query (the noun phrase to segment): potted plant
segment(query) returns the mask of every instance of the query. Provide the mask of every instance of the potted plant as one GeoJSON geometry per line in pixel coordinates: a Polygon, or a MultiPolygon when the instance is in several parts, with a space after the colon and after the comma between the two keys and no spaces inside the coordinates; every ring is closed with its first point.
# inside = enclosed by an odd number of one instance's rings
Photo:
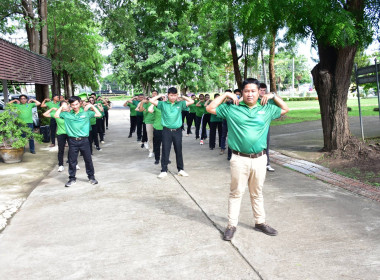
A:
{"type": "Polygon", "coordinates": [[[24,148],[27,143],[29,138],[33,137],[37,142],[41,142],[41,135],[35,133],[31,131],[27,124],[18,118],[18,109],[12,106],[7,105],[2,113],[0,113],[0,155],[3,159],[5,163],[14,163],[22,161],[22,157],[24,152],[24,148]]]}

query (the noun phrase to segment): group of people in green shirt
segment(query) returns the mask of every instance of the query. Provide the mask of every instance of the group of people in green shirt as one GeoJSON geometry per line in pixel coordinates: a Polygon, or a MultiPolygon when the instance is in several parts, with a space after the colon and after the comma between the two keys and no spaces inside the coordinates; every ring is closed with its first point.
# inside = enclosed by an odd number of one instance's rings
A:
{"type": "Polygon", "coordinates": [[[148,107],[148,113],[154,114],[153,121],[155,123],[153,141],[155,141],[157,129],[162,131],[158,137],[162,142],[161,172],[157,177],[162,179],[167,176],[170,151],[172,142],[176,155],[178,175],[189,176],[184,170],[182,150],[183,115],[191,121],[188,125],[187,135],[191,135],[192,120],[195,119],[195,139],[201,138],[200,145],[207,136],[205,129],[200,134],[201,122],[204,129],[209,123],[210,129],[210,150],[215,148],[215,135],[217,128],[219,132],[219,141],[221,141],[221,128],[224,121],[228,129],[228,146],[231,150],[231,157],[230,161],[231,177],[230,192],[228,202],[228,224],[223,236],[223,240],[230,241],[236,232],[242,197],[248,184],[255,223],[255,230],[273,236],[277,235],[277,231],[266,223],[264,207],[263,190],[268,161],[267,156],[268,134],[271,121],[287,113],[289,109],[284,101],[273,93],[259,94],[260,83],[257,79],[249,78],[242,83],[242,90],[237,92],[237,94],[227,91],[222,95],[216,94],[211,102],[208,95],[200,94],[198,101],[194,95],[190,98],[183,96],[179,99],[176,88],[169,88],[167,95],[159,94],[143,102],[144,96],[135,101],[128,101],[124,104],[132,109],[134,104],[144,112],[148,107]],[[188,113],[181,113],[188,110],[188,113]],[[167,100],[162,99],[167,96],[167,100]]]}
{"type": "MultiPolygon", "coordinates": [[[[42,115],[50,119],[51,147],[55,147],[55,138],[57,138],[58,146],[58,172],[64,171],[64,153],[65,147],[68,142],[69,150],[68,154],[69,174],[69,181],[65,184],[66,188],[76,183],[75,171],[80,169],[77,163],[78,152],[80,152],[85,162],[86,170],[90,183],[97,184],[94,174],[94,169],[92,161],[92,147],[94,143],[97,150],[101,151],[99,143],[98,134],[100,139],[100,143],[104,144],[105,126],[107,122],[104,118],[105,114],[111,106],[109,101],[97,96],[94,92],[89,98],[87,102],[83,101],[78,97],[72,97],[67,101],[61,96],[53,96],[52,100],[48,99],[43,100],[42,104],[38,101],[34,99],[30,99],[25,95],[20,95],[19,99],[16,99],[9,102],[19,110],[19,118],[25,122],[33,130],[32,108],[40,105],[48,110],[42,115]]],[[[34,154],[35,150],[34,140],[29,138],[29,144],[30,152],[34,154]]]]}

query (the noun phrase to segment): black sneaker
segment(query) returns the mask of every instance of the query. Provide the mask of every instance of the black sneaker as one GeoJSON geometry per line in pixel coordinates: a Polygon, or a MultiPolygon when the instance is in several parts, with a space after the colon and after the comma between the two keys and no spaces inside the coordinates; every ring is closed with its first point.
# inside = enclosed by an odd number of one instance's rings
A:
{"type": "Polygon", "coordinates": [[[65,185],[65,187],[69,187],[75,185],[76,184],[76,180],[74,179],[70,179],[65,185]]]}
{"type": "Polygon", "coordinates": [[[98,151],[102,151],[103,150],[99,147],[96,147],[97,152],[98,151]]]}
{"type": "Polygon", "coordinates": [[[276,230],[268,225],[264,223],[260,224],[255,224],[255,230],[260,231],[268,235],[272,236],[276,236],[278,234],[277,230],[276,230]]]}
{"type": "Polygon", "coordinates": [[[128,137],[128,138],[132,138],[132,134],[131,133],[128,137]]]}
{"type": "Polygon", "coordinates": [[[93,185],[98,184],[98,182],[95,178],[91,178],[90,180],[89,178],[89,182],[93,185]]]}
{"type": "Polygon", "coordinates": [[[236,227],[232,226],[228,226],[225,231],[223,236],[223,240],[227,241],[231,241],[233,237],[235,232],[236,232],[236,227]]]}
{"type": "Polygon", "coordinates": [[[157,165],[159,164],[159,160],[155,160],[154,164],[157,165]]]}

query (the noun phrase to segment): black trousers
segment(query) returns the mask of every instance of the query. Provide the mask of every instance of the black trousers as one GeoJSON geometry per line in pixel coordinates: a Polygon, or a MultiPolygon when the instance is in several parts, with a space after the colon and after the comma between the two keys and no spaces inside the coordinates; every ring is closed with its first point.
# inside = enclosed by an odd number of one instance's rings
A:
{"type": "Polygon", "coordinates": [[[130,116],[130,128],[129,135],[132,136],[132,133],[136,131],[136,125],[137,119],[136,121],[136,116],[130,116]]]}
{"type": "Polygon", "coordinates": [[[90,132],[89,137],[89,141],[91,152],[92,154],[93,142],[98,149],[99,145],[98,133],[97,128],[98,130],[96,123],[95,125],[91,125],[92,130],[90,132]]]}
{"type": "Polygon", "coordinates": [[[170,152],[172,143],[173,143],[174,149],[176,156],[177,167],[178,171],[183,170],[184,168],[182,152],[182,132],[181,127],[175,130],[167,129],[169,128],[164,127],[162,133],[162,151],[161,168],[162,166],[161,172],[167,172],[168,168],[167,168],[169,160],[170,152]]]}
{"type": "Polygon", "coordinates": [[[195,116],[195,129],[196,139],[197,139],[201,136],[199,135],[200,133],[200,127],[202,119],[202,117],[195,116]]]}
{"type": "Polygon", "coordinates": [[[196,114],[194,113],[189,112],[188,116],[187,117],[187,134],[191,134],[191,127],[193,123],[194,119],[195,121],[196,114]]]}
{"type": "Polygon", "coordinates": [[[62,135],[57,135],[58,149],[58,164],[59,166],[63,166],[64,164],[63,160],[65,147],[66,142],[68,138],[67,134],[60,134],[62,135]]]}
{"type": "Polygon", "coordinates": [[[101,123],[103,136],[102,136],[104,139],[105,131],[105,126],[104,115],[101,119],[101,123]]]}
{"type": "Polygon", "coordinates": [[[216,142],[216,130],[218,130],[219,147],[221,147],[222,131],[222,122],[210,122],[210,138],[209,147],[211,148],[215,148],[216,142]]]}
{"type": "Polygon", "coordinates": [[[142,137],[141,141],[143,142],[147,142],[148,140],[147,132],[146,128],[146,124],[144,122],[142,125],[142,137]]]}
{"type": "Polygon", "coordinates": [[[108,123],[109,117],[108,110],[105,110],[104,113],[104,119],[105,127],[108,128],[108,123]]]}
{"type": "Polygon", "coordinates": [[[143,116],[136,116],[136,124],[137,132],[136,130],[137,136],[137,141],[141,141],[142,140],[142,136],[143,122],[143,116]]]}
{"type": "Polygon", "coordinates": [[[55,144],[56,132],[57,128],[57,124],[55,118],[50,118],[50,135],[52,144],[56,145],[55,144]]]}
{"type": "Polygon", "coordinates": [[[188,119],[189,113],[189,111],[182,111],[182,130],[184,130],[184,125],[185,121],[184,123],[185,117],[187,122],[188,119]]]}
{"type": "Polygon", "coordinates": [[[82,140],[76,140],[73,138],[69,137],[68,139],[69,151],[69,179],[76,179],[76,166],[78,162],[78,160],[77,162],[79,151],[82,155],[85,162],[85,166],[87,175],[89,179],[94,179],[94,169],[91,154],[88,137],[83,137],[82,140]]]}
{"type": "Polygon", "coordinates": [[[158,161],[160,160],[160,153],[162,141],[162,130],[158,130],[154,129],[153,132],[153,151],[155,155],[155,160],[158,161]]]}
{"type": "Polygon", "coordinates": [[[104,141],[104,129],[103,131],[104,122],[102,118],[97,118],[96,120],[97,134],[99,135],[100,141],[104,141]]]}
{"type": "Polygon", "coordinates": [[[202,131],[201,140],[203,140],[207,138],[207,123],[210,127],[210,120],[211,114],[204,114],[202,120],[202,131]]]}

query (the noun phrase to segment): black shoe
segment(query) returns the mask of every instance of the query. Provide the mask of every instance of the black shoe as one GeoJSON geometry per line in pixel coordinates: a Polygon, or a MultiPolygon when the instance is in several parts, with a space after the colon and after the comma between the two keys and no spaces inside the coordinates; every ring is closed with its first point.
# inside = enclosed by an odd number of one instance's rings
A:
{"type": "Polygon", "coordinates": [[[130,138],[132,137],[132,134],[131,134],[127,137],[130,138]]]}
{"type": "Polygon", "coordinates": [[[171,164],[171,161],[169,159],[168,164],[171,164]]]}
{"type": "Polygon", "coordinates": [[[105,129],[108,130],[108,127],[105,129]]]}
{"type": "Polygon", "coordinates": [[[231,157],[227,157],[227,160],[230,161],[231,157]]]}
{"type": "Polygon", "coordinates": [[[155,160],[154,164],[157,165],[159,164],[159,160],[155,160]]]}
{"type": "Polygon", "coordinates": [[[190,130],[188,134],[192,134],[192,132],[190,130]]]}
{"type": "Polygon", "coordinates": [[[69,187],[75,185],[76,184],[76,180],[74,179],[70,179],[65,185],[65,187],[69,187]]]}
{"type": "Polygon", "coordinates": [[[231,241],[231,240],[233,237],[236,230],[236,227],[230,226],[228,226],[225,231],[223,236],[223,240],[227,241],[231,241]]]}
{"type": "Polygon", "coordinates": [[[277,230],[276,230],[268,225],[264,223],[260,224],[255,224],[255,230],[260,231],[268,235],[272,236],[276,236],[278,234],[277,230]]]}
{"type": "Polygon", "coordinates": [[[210,150],[214,150],[214,148],[210,147],[210,150]]]}
{"type": "Polygon", "coordinates": [[[141,148],[144,148],[144,144],[141,144],[141,148]]]}
{"type": "Polygon", "coordinates": [[[32,151],[29,153],[36,154],[36,152],[34,151],[32,151]]]}
{"type": "Polygon", "coordinates": [[[89,182],[93,185],[98,184],[98,182],[95,178],[91,178],[90,180],[89,178],[89,182]]]}
{"type": "Polygon", "coordinates": [[[96,147],[97,152],[98,151],[102,151],[103,150],[99,147],[96,147]]]}
{"type": "Polygon", "coordinates": [[[141,142],[141,138],[137,138],[137,142],[141,142]]]}

